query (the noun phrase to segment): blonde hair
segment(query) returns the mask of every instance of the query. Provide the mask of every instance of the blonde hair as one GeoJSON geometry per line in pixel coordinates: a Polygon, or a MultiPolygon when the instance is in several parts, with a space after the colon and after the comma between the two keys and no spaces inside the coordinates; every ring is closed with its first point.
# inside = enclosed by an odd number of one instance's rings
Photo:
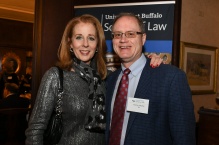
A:
{"type": "Polygon", "coordinates": [[[65,29],[64,33],[62,37],[61,43],[58,50],[58,56],[59,60],[57,64],[59,66],[63,69],[68,70],[70,71],[73,62],[70,50],[71,38],[73,34],[74,27],[78,24],[82,22],[85,23],[89,23],[93,24],[96,30],[98,41],[97,48],[98,52],[95,54],[93,59],[96,60],[97,71],[102,79],[105,79],[107,74],[106,63],[105,59],[106,49],[106,45],[104,33],[103,29],[98,19],[93,16],[88,14],[86,14],[76,17],[69,21],[65,29]]]}

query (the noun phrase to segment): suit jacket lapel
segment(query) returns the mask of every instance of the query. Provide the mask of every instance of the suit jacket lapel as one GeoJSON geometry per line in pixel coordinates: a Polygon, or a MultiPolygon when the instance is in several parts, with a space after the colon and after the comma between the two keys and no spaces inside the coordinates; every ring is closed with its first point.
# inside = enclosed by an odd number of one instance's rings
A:
{"type": "MultiPolygon", "coordinates": [[[[147,62],[141,74],[141,76],[136,90],[134,98],[150,99],[148,98],[150,97],[146,95],[150,89],[150,83],[151,79],[150,74],[151,76],[151,70],[152,68],[150,66],[150,61],[151,60],[147,59],[147,62]]],[[[126,134],[128,134],[128,132],[129,132],[133,122],[137,114],[138,113],[130,113],[127,129],[126,134]]]]}
{"type": "Polygon", "coordinates": [[[121,71],[121,69],[116,70],[114,73],[113,71],[113,75],[108,78],[107,79],[107,86],[106,90],[107,88],[106,103],[107,108],[106,106],[107,111],[106,109],[107,115],[107,122],[106,120],[107,131],[106,129],[107,133],[110,129],[110,125],[111,113],[111,103],[114,91],[118,77],[121,71]]]}
{"type": "MultiPolygon", "coordinates": [[[[121,71],[121,69],[117,69],[119,70],[116,70],[114,75],[111,76],[109,80],[106,81],[108,81],[107,84],[108,84],[107,87],[107,104],[111,106],[111,103],[114,91],[118,77],[121,71]]],[[[111,109],[111,107],[108,108],[111,109]]]]}

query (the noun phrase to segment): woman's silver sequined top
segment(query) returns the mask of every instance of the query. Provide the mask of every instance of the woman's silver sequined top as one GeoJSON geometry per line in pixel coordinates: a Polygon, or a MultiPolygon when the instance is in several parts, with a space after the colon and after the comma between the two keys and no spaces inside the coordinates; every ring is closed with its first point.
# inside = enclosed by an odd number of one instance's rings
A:
{"type": "MultiPolygon", "coordinates": [[[[85,81],[81,79],[79,75],[74,72],[64,71],[63,73],[64,77],[63,84],[63,88],[64,92],[63,97],[63,106],[62,104],[63,114],[62,113],[64,129],[63,134],[60,141],[58,145],[104,145],[105,141],[104,138],[104,134],[91,132],[84,129],[85,124],[87,119],[87,115],[92,106],[92,100],[88,99],[89,87],[85,81]]],[[[58,75],[58,71],[56,67],[51,67],[45,74],[42,79],[35,102],[31,115],[28,128],[26,131],[26,145],[43,145],[43,134],[49,120],[51,114],[55,105],[57,99],[59,78],[58,75]]],[[[105,91],[105,86],[103,86],[103,90],[105,91]]]]}

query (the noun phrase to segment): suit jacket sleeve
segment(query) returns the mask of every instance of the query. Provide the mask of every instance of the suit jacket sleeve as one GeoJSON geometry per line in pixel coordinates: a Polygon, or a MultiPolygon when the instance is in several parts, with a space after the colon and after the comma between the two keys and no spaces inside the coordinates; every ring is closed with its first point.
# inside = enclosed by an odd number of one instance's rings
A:
{"type": "Polygon", "coordinates": [[[178,72],[180,73],[175,73],[175,74],[170,85],[169,106],[169,121],[170,125],[171,135],[173,138],[173,144],[176,145],[195,145],[195,126],[194,109],[192,101],[192,97],[185,73],[181,71],[178,72]]]}

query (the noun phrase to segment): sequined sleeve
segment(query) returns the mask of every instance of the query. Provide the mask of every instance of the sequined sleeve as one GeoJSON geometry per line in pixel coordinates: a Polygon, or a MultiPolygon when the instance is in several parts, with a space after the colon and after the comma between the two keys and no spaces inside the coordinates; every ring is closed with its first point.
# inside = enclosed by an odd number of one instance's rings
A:
{"type": "Polygon", "coordinates": [[[30,118],[28,128],[26,131],[26,145],[43,145],[43,136],[44,130],[45,130],[52,112],[54,107],[57,94],[57,87],[59,79],[58,78],[58,73],[57,68],[53,67],[52,67],[45,73],[41,81],[40,86],[38,90],[37,96],[35,102],[30,118]]]}

